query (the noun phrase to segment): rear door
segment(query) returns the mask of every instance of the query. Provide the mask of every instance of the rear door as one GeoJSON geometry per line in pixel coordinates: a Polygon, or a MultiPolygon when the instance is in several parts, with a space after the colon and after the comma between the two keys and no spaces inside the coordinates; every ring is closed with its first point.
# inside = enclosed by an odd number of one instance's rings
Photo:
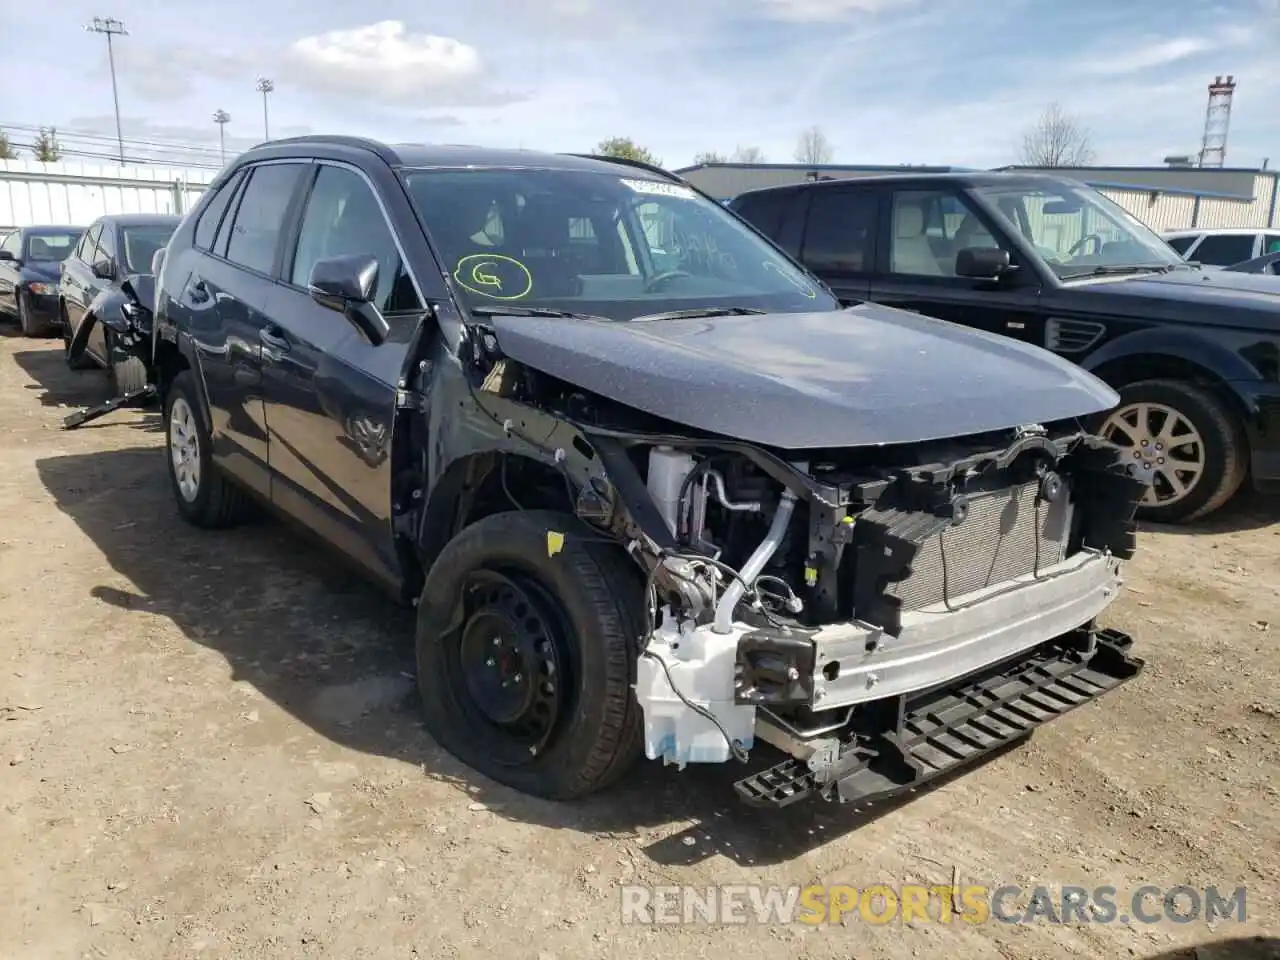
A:
{"type": "Polygon", "coordinates": [[[263,382],[268,430],[273,502],[389,583],[399,578],[391,525],[391,444],[398,382],[411,338],[425,310],[419,286],[406,268],[404,256],[373,184],[355,166],[319,160],[290,251],[283,262],[282,282],[271,302],[271,317],[262,329],[263,382]],[[364,254],[376,257],[379,267],[375,303],[391,327],[390,339],[374,347],[342,313],[318,304],[307,291],[310,273],[317,260],[345,254],[364,254]]]}
{"type": "Polygon", "coordinates": [[[875,189],[866,187],[825,187],[807,191],[809,202],[799,249],[799,257],[803,263],[829,285],[843,305],[850,305],[865,302],[869,297],[871,275],[877,252],[877,221],[879,194],[875,189]]]}
{"type": "Polygon", "coordinates": [[[1040,283],[1030,266],[1019,262],[1019,254],[1001,230],[961,192],[952,186],[900,186],[888,190],[880,219],[878,254],[868,296],[872,301],[1039,344],[1043,342],[1044,324],[1039,314],[1040,283]],[[1021,268],[997,282],[957,276],[954,268],[959,250],[969,247],[996,247],[1009,252],[1012,263],[1021,268]]]}
{"type": "Polygon", "coordinates": [[[310,161],[266,161],[249,167],[245,175],[229,182],[222,190],[235,190],[226,205],[216,196],[197,225],[195,245],[209,244],[197,257],[176,298],[185,318],[203,379],[212,427],[212,454],[222,467],[264,498],[270,496],[268,441],[262,392],[262,330],[267,327],[289,216],[310,161]]]}
{"type": "Polygon", "coordinates": [[[71,256],[63,264],[60,282],[60,292],[68,324],[67,336],[73,336],[82,321],[89,301],[85,297],[85,293],[90,285],[92,278],[90,265],[93,260],[102,228],[102,222],[98,221],[91,224],[79,241],[71,256]]]}

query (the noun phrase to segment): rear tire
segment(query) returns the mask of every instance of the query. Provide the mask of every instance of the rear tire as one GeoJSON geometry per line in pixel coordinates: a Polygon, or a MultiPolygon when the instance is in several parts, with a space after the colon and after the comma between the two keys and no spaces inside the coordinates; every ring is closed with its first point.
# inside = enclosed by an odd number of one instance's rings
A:
{"type": "Polygon", "coordinates": [[[1186,523],[1206,516],[1224,506],[1239,489],[1248,471],[1248,443],[1241,424],[1224,400],[1207,388],[1187,381],[1154,379],[1132,383],[1119,388],[1121,403],[1104,417],[1097,433],[1124,448],[1126,455],[1154,478],[1151,491],[1137,510],[1138,519],[1166,523],[1186,523]]]}
{"type": "Polygon", "coordinates": [[[442,747],[480,773],[523,792],[548,799],[568,800],[601,790],[621,777],[641,753],[641,711],[633,692],[639,638],[643,628],[643,584],[638,570],[618,546],[604,542],[575,518],[552,510],[494,514],[469,526],[447,544],[429,571],[418,609],[417,669],[426,728],[442,747]],[[564,534],[561,549],[549,556],[549,533],[564,534]]]}
{"type": "Polygon", "coordinates": [[[24,290],[19,290],[17,296],[18,314],[20,327],[24,336],[33,338],[49,336],[49,324],[35,317],[31,307],[29,294],[24,290]]]}
{"type": "Polygon", "coordinates": [[[166,442],[166,459],[171,486],[180,513],[185,520],[195,526],[210,529],[230,527],[242,521],[248,513],[247,495],[220,472],[211,459],[211,439],[201,416],[195,380],[190,370],[184,370],[174,378],[165,395],[164,409],[166,442]]]}

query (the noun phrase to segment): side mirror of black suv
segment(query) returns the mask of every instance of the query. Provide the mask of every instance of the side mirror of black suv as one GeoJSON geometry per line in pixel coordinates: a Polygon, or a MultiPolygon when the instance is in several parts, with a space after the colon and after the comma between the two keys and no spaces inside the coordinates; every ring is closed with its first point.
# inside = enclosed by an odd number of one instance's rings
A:
{"type": "Polygon", "coordinates": [[[390,331],[389,326],[372,301],[377,286],[379,267],[377,259],[371,255],[357,254],[336,256],[319,260],[313,266],[309,279],[309,291],[313,299],[321,305],[343,314],[364,333],[374,346],[384,342],[390,331]]]}
{"type": "Polygon", "coordinates": [[[1009,252],[995,247],[970,247],[962,249],[957,253],[955,271],[957,276],[975,279],[997,279],[1010,269],[1011,264],[1009,252]]]}

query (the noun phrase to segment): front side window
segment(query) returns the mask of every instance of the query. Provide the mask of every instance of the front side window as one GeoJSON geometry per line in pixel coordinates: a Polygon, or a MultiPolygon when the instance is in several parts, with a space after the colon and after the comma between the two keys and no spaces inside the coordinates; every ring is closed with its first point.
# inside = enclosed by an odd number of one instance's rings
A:
{"type": "Polygon", "coordinates": [[[64,233],[45,233],[33,234],[28,237],[26,259],[33,262],[59,262],[68,258],[76,247],[82,235],[80,231],[69,231],[64,233]]]}
{"type": "Polygon", "coordinates": [[[20,256],[21,248],[21,232],[15,231],[6,236],[0,245],[0,249],[10,254],[16,259],[20,256]]]}
{"type": "Polygon", "coordinates": [[[1254,258],[1255,234],[1212,234],[1206,236],[1191,254],[1190,259],[1199,263],[1220,266],[1227,266],[1254,258]]]}
{"type": "Polygon", "coordinates": [[[1264,237],[1264,244],[1265,248],[1263,253],[1268,254],[1280,252],[1280,235],[1274,234],[1269,234],[1264,237]]]}
{"type": "Polygon", "coordinates": [[[150,271],[153,258],[156,252],[166,247],[176,226],[164,224],[148,224],[122,227],[123,263],[127,273],[145,273],[150,271]]]}
{"type": "Polygon", "coordinates": [[[275,258],[289,203],[305,164],[299,163],[262,164],[253,170],[236,209],[227,244],[226,257],[232,262],[264,274],[270,274],[274,271],[275,258]]]}
{"type": "Polygon", "coordinates": [[[372,191],[360,175],[346,168],[324,165],[320,169],[308,199],[290,272],[293,285],[306,289],[312,269],[318,260],[343,255],[369,255],[376,259],[379,266],[374,304],[384,313],[421,310],[422,305],[404,265],[390,228],[372,191]]]}
{"type": "Polygon", "coordinates": [[[469,307],[513,305],[535,306],[628,319],[670,310],[739,307],[776,313],[838,309],[839,303],[727,210],[680,184],[618,174],[583,171],[493,168],[466,170],[405,170],[403,180],[456,287],[469,307]]]}
{"type": "Polygon", "coordinates": [[[971,206],[958,195],[944,190],[895,191],[893,198],[890,235],[890,272],[897,274],[951,278],[956,277],[955,266],[959,251],[966,248],[990,248],[1002,246],[981,221],[971,206]]]}
{"type": "Polygon", "coordinates": [[[1168,268],[1185,263],[1175,250],[1145,224],[1109,198],[1091,188],[1071,183],[1053,181],[1046,183],[1027,182],[978,186],[971,192],[1022,235],[1052,271],[1065,280],[1094,274],[1168,268]]]}

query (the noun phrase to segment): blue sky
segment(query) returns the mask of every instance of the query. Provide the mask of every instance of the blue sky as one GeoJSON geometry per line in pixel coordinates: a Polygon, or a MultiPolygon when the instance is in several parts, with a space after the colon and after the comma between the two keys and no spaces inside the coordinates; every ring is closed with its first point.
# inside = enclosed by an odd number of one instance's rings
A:
{"type": "MultiPolygon", "coordinates": [[[[1238,83],[1227,165],[1280,164],[1280,0],[791,0],[313,0],[304,6],[279,0],[120,0],[39,4],[6,2],[0,49],[8,94],[0,105],[0,128],[22,143],[24,126],[55,125],[64,133],[115,134],[104,39],[82,28],[96,14],[123,19],[130,33],[116,44],[125,137],[203,143],[216,158],[215,108],[230,112],[229,145],[239,148],[262,139],[262,102],[253,85],[260,74],[275,79],[270,105],[272,135],[317,131],[368,135],[395,141],[445,141],[583,151],[611,135],[631,136],[673,167],[687,164],[698,151],[758,146],[770,161],[792,161],[798,132],[815,123],[823,128],[839,161],[854,163],[947,163],[987,166],[1016,161],[1022,132],[1054,100],[1089,127],[1099,163],[1159,163],[1165,155],[1198,150],[1208,81],[1216,74],[1234,73],[1238,83]]],[[[111,151],[111,142],[83,139],[81,149],[111,151]]]]}

